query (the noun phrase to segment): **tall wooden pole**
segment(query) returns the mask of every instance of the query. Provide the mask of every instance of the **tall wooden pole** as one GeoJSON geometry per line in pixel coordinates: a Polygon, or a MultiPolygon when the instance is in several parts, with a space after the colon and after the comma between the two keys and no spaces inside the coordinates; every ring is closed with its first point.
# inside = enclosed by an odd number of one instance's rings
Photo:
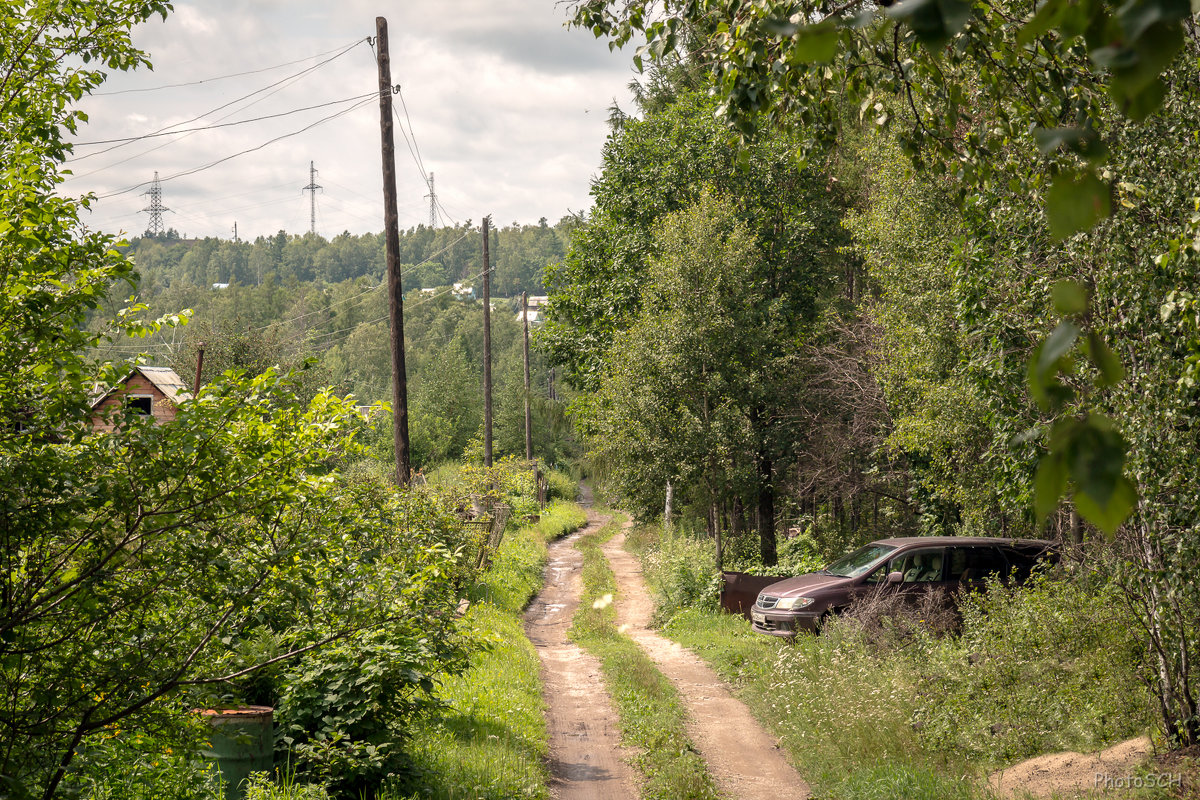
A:
{"type": "Polygon", "coordinates": [[[493,462],[492,433],[492,410],[491,336],[490,315],[490,282],[489,235],[490,217],[484,217],[482,224],[483,243],[482,247],[483,263],[484,341],[484,410],[485,414],[484,449],[484,462],[486,467],[491,467],[493,462]]]}
{"type": "Polygon", "coordinates": [[[533,461],[532,445],[530,396],[531,390],[531,378],[529,344],[528,300],[526,291],[522,293],[522,312],[524,341],[523,346],[524,368],[524,401],[525,423],[525,438],[526,460],[533,461]]]}
{"type": "Polygon", "coordinates": [[[396,484],[406,488],[410,481],[409,439],[407,413],[407,392],[403,326],[402,285],[399,261],[399,237],[393,129],[392,98],[387,22],[385,17],[376,17],[377,39],[385,224],[386,252],[389,297],[391,354],[392,358],[392,393],[394,446],[396,462],[396,484]]]}
{"type": "Polygon", "coordinates": [[[200,342],[198,347],[193,395],[198,396],[201,386],[203,365],[205,345],[205,342],[200,342]]]}

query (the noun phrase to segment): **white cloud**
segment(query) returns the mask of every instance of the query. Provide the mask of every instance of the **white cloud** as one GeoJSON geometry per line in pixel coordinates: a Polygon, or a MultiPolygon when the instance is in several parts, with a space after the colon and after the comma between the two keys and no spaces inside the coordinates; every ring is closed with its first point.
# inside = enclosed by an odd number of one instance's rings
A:
{"type": "MultiPolygon", "coordinates": [[[[394,83],[400,83],[426,169],[435,173],[439,199],[456,218],[477,220],[489,212],[503,222],[551,219],[589,207],[588,189],[607,131],[607,109],[614,99],[628,107],[629,59],[583,31],[563,29],[564,10],[552,0],[429,0],[388,8],[394,83]]],[[[374,35],[378,0],[347,0],[336,5],[316,0],[181,0],[167,22],[149,22],[136,32],[135,41],[150,52],[156,71],[114,76],[102,91],[125,91],[86,100],[92,122],[81,132],[80,142],[139,135],[204,115],[186,128],[279,113],[332,100],[374,93],[377,83],[373,54],[361,40],[374,35]],[[320,58],[251,75],[156,91],[128,92],[269,67],[349,46],[350,52],[302,77],[218,110],[221,106],[316,64],[320,58]]],[[[163,203],[176,211],[165,222],[191,235],[228,236],[236,219],[242,237],[307,230],[309,221],[308,164],[315,161],[323,191],[317,197],[320,233],[377,231],[381,228],[378,105],[373,99],[356,111],[302,133],[298,130],[344,107],[333,107],[240,126],[147,140],[77,161],[68,190],[104,195],[150,179],[156,169],[163,178],[192,170],[287,134],[281,141],[189,176],[163,183],[163,203]]],[[[401,225],[410,226],[428,219],[427,189],[402,138],[397,138],[401,225]]],[[[137,233],[145,227],[147,198],[138,190],[100,200],[91,221],[96,227],[137,233]]],[[[78,157],[104,148],[80,147],[78,157]]]]}

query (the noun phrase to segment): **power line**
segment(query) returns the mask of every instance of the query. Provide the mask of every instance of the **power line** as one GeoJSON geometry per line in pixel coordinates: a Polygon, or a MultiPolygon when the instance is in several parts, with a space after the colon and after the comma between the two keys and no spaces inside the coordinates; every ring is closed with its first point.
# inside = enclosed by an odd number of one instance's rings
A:
{"type": "MultiPolygon", "coordinates": [[[[369,104],[376,95],[372,95],[369,99],[363,101],[351,107],[316,121],[298,130],[276,137],[256,146],[222,158],[205,165],[173,174],[161,180],[168,181],[198,173],[240,156],[255,152],[277,142],[305,132],[319,125],[350,113],[369,104]]],[[[142,182],[132,186],[98,196],[98,199],[106,199],[128,193],[144,186],[150,182],[142,182]]]]}
{"type": "MultiPolygon", "coordinates": [[[[306,334],[304,338],[307,343],[311,344],[319,340],[326,339],[321,346],[325,348],[329,348],[347,339],[363,325],[369,325],[388,320],[389,314],[378,318],[359,323],[355,326],[321,334],[310,335],[306,334]],[[335,336],[346,332],[347,335],[335,340],[328,340],[328,337],[335,336]]],[[[441,290],[423,297],[415,302],[405,303],[406,309],[410,310],[418,308],[427,303],[445,296],[454,289],[453,285],[444,287],[437,287],[441,290]]],[[[482,277],[483,271],[467,278],[469,280],[482,277]]],[[[303,337],[297,336],[284,341],[294,342],[298,341],[303,337]]]]}
{"type": "MultiPolygon", "coordinates": [[[[308,74],[330,63],[350,51],[358,42],[328,58],[328,59],[280,80],[184,121],[166,126],[152,133],[163,133],[180,126],[197,122],[211,115],[273,89],[274,91],[217,120],[219,122],[240,111],[257,104],[308,74]]],[[[73,176],[70,180],[76,180],[93,175],[101,171],[117,166],[171,144],[169,142],[157,147],[79,176],[73,176]]],[[[67,160],[72,163],[107,153],[125,146],[125,144],[116,144],[108,148],[67,160]]],[[[190,136],[190,133],[182,136],[190,136]]]]}
{"type": "MultiPolygon", "coordinates": [[[[404,99],[402,87],[398,85],[395,90],[399,94],[401,103],[408,125],[409,130],[406,130],[404,123],[400,118],[399,113],[393,104],[392,111],[403,136],[413,161],[425,184],[432,187],[431,174],[427,172],[416,141],[415,132],[411,130],[412,126],[411,119],[404,99]]],[[[443,216],[448,219],[457,227],[458,222],[435,197],[433,201],[442,212],[443,216]]],[[[377,62],[378,55],[372,42],[371,48],[377,62]]]]}
{"type": "MultiPolygon", "coordinates": [[[[376,93],[372,93],[331,101],[316,105],[299,108],[279,113],[225,123],[220,123],[188,129],[174,130],[161,130],[157,132],[124,138],[73,143],[75,147],[93,146],[106,144],[123,143],[127,144],[147,139],[206,131],[230,127],[284,117],[295,114],[359,100],[369,97],[375,97],[376,93]]],[[[80,156],[84,158],[89,156],[80,156]]]]}
{"type": "MultiPolygon", "coordinates": [[[[305,62],[314,58],[318,58],[343,49],[347,45],[342,45],[336,48],[299,59],[268,67],[237,73],[212,77],[198,80],[164,85],[153,87],[119,90],[107,92],[97,92],[89,93],[93,97],[112,96],[133,93],[143,93],[178,88],[201,85],[206,83],[258,74],[305,62]]],[[[366,39],[360,39],[352,43],[349,47],[359,44],[366,39]]]]}
{"type": "Polygon", "coordinates": [[[402,86],[398,93],[408,126],[412,136],[412,145],[415,150],[415,155],[419,168],[423,175],[427,173],[416,141],[415,130],[412,125],[411,120],[404,98],[402,86]]]}
{"type": "MultiPolygon", "coordinates": [[[[272,327],[288,325],[302,320],[310,316],[322,313],[330,309],[363,297],[382,288],[386,283],[381,281],[381,283],[357,295],[337,301],[322,309],[304,314],[290,319],[272,323],[255,329],[259,331],[266,330],[272,327]]],[[[407,270],[403,270],[401,274],[423,266],[444,253],[467,237],[470,233],[465,233],[454,241],[449,243],[417,264],[410,265],[407,270]]]]}

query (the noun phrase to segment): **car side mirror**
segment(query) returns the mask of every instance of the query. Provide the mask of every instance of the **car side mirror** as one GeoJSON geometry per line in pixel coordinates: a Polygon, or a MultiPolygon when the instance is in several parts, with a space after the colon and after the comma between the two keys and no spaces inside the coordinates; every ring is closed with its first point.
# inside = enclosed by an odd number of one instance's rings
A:
{"type": "Polygon", "coordinates": [[[892,571],[887,576],[887,583],[892,584],[896,584],[903,583],[904,577],[902,572],[898,571],[892,571]]]}

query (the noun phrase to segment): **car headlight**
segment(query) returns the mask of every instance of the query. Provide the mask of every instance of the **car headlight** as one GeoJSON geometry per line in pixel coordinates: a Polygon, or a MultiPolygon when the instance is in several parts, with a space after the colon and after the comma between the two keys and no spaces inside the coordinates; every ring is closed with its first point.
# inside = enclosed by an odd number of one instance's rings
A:
{"type": "Polygon", "coordinates": [[[790,610],[804,608],[810,605],[814,602],[814,598],[804,597],[788,597],[780,598],[777,603],[776,608],[782,610],[790,610]]]}

